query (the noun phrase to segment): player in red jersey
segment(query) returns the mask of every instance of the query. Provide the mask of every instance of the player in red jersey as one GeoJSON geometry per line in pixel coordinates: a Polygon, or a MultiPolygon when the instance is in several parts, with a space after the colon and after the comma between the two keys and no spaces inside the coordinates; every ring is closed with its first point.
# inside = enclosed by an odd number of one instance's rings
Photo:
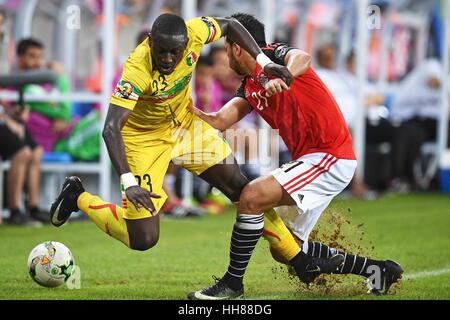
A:
{"type": "MultiPolygon", "coordinates": [[[[399,264],[389,260],[383,261],[366,258],[339,251],[323,244],[308,241],[309,235],[322,213],[336,195],[345,189],[352,179],[357,165],[352,145],[352,139],[338,105],[327,88],[310,66],[311,60],[310,56],[304,52],[284,44],[274,44],[266,45],[263,25],[251,15],[237,14],[232,16],[242,23],[262,48],[263,52],[274,62],[286,66],[295,78],[289,88],[283,80],[269,78],[254,59],[238,45],[226,39],[226,47],[231,68],[245,78],[235,97],[219,111],[215,113],[205,113],[199,110],[193,110],[201,118],[219,130],[224,131],[253,110],[257,111],[273,129],[278,129],[281,137],[287,145],[295,160],[272,172],[269,176],[261,177],[249,183],[241,194],[238,207],[239,214],[254,214],[265,212],[264,233],[275,256],[293,257],[287,261],[280,261],[293,265],[301,280],[306,283],[311,283],[320,273],[358,274],[367,278],[370,290],[374,293],[386,293],[391,285],[399,280],[403,271],[399,264]],[[307,259],[311,257],[342,259],[340,267],[336,270],[326,270],[307,259]],[[284,236],[291,231],[299,241],[296,250],[280,245],[284,236]],[[268,209],[292,205],[296,210],[278,210],[278,214],[268,209]]],[[[240,265],[233,264],[239,254],[239,248],[231,240],[230,265],[226,274],[234,274],[240,265]]],[[[190,298],[209,299],[214,288],[223,285],[220,281],[213,286],[190,294],[190,298]]]]}

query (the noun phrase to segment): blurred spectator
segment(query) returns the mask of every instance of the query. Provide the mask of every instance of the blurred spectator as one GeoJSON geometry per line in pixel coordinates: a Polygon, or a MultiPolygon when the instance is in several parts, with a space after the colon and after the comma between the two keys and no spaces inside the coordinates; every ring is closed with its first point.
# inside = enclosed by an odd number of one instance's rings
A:
{"type": "Polygon", "coordinates": [[[37,145],[27,130],[24,124],[28,115],[28,110],[17,107],[7,108],[0,103],[0,135],[2,143],[0,145],[0,157],[4,160],[10,160],[11,166],[7,173],[6,183],[7,203],[10,212],[10,216],[5,222],[9,224],[16,225],[37,226],[41,224],[39,221],[48,222],[48,214],[41,211],[38,207],[40,195],[40,168],[43,149],[37,145]],[[27,203],[26,207],[28,215],[21,213],[21,197],[25,184],[27,185],[27,203]]]}
{"type": "Polygon", "coordinates": [[[4,74],[8,73],[9,69],[8,62],[8,35],[6,27],[6,13],[0,7],[0,74],[4,74]]]}
{"type": "Polygon", "coordinates": [[[196,102],[196,106],[200,109],[206,112],[215,112],[219,110],[222,106],[222,89],[220,83],[215,79],[214,74],[214,66],[213,62],[211,58],[207,56],[208,57],[200,57],[197,63],[196,70],[195,84],[196,102]]]}
{"type": "Polygon", "coordinates": [[[442,65],[438,60],[433,58],[425,61],[414,69],[411,72],[402,82],[398,93],[394,101],[391,112],[391,119],[396,122],[401,122],[408,126],[412,126],[417,130],[421,132],[423,141],[435,141],[437,136],[437,127],[440,114],[441,99],[440,95],[440,91],[442,79],[442,65]]]}
{"type": "MultiPolygon", "coordinates": [[[[120,60],[123,61],[122,57],[127,57],[136,46],[135,42],[135,38],[130,36],[138,33],[143,27],[148,28],[152,25],[147,23],[148,19],[156,13],[151,11],[151,1],[147,0],[125,0],[122,5],[118,9],[123,21],[118,32],[119,54],[120,60]]],[[[158,16],[159,12],[155,14],[158,16]]]]}
{"type": "MultiPolygon", "coordinates": [[[[135,40],[134,47],[128,53],[129,55],[133,49],[147,39],[150,32],[150,30],[148,29],[142,29],[138,34],[135,40]]],[[[115,88],[117,83],[120,81],[123,71],[123,65],[121,65],[117,70],[114,76],[113,81],[112,87],[113,89],[115,88]]]]}
{"type": "MultiPolygon", "coordinates": [[[[391,178],[389,184],[390,191],[402,193],[407,193],[415,186],[414,165],[420,155],[421,133],[416,130],[412,127],[396,122],[389,121],[389,112],[384,105],[384,97],[377,92],[367,93],[365,104],[367,108],[366,133],[366,141],[370,144],[377,144],[385,142],[389,142],[391,146],[390,156],[391,162],[391,178]]],[[[356,93],[357,87],[357,79],[355,75],[354,56],[352,52],[348,57],[346,63],[346,69],[343,74],[347,76],[348,82],[353,83],[352,88],[356,93]]]]}
{"type": "MultiPolygon", "coordinates": [[[[437,136],[438,121],[449,121],[449,119],[440,119],[441,95],[440,91],[442,80],[442,66],[437,59],[432,58],[425,61],[414,69],[411,72],[402,82],[398,93],[394,100],[391,112],[391,117],[392,121],[401,123],[403,127],[416,134],[416,138],[414,142],[417,147],[417,154],[420,154],[421,145],[426,142],[436,142],[437,136]]],[[[416,176],[415,179],[417,186],[422,188],[427,187],[428,183],[424,177],[416,176]]],[[[450,129],[448,132],[448,140],[450,143],[450,129]]]]}
{"type": "MultiPolygon", "coordinates": [[[[389,142],[391,146],[390,160],[391,164],[391,177],[388,183],[391,190],[398,192],[408,192],[410,189],[410,185],[414,180],[413,169],[414,163],[419,155],[420,147],[418,133],[405,126],[399,125],[393,125],[388,119],[388,111],[384,105],[384,97],[376,92],[370,92],[370,88],[366,94],[365,105],[367,109],[366,128],[366,142],[369,144],[378,144],[384,142],[389,142]]],[[[358,80],[355,75],[354,54],[352,53],[347,57],[345,69],[339,70],[335,67],[336,55],[335,45],[327,44],[319,49],[317,56],[317,62],[319,66],[317,72],[330,90],[335,98],[351,131],[354,130],[358,105],[357,92],[357,86],[358,80]]],[[[367,188],[359,178],[356,176],[352,182],[352,193],[357,197],[372,197],[368,192],[367,188]]]]}
{"type": "MultiPolygon", "coordinates": [[[[45,151],[49,152],[53,151],[55,143],[59,140],[68,137],[74,125],[71,118],[71,107],[69,103],[65,102],[54,103],[44,102],[29,102],[31,112],[27,124],[28,129],[36,142],[43,147],[45,151]]],[[[20,41],[17,46],[17,66],[19,71],[38,70],[45,68],[44,53],[44,47],[40,41],[29,38],[20,41]]],[[[24,90],[26,93],[45,94],[54,90],[64,93],[69,92],[69,86],[67,80],[64,76],[62,66],[57,62],[50,62],[47,67],[58,75],[56,87],[51,86],[33,85],[27,85],[24,90]]]]}
{"type": "MultiPolygon", "coordinates": [[[[44,148],[45,152],[50,152],[67,153],[77,160],[86,161],[92,161],[98,159],[100,150],[100,135],[99,114],[97,110],[93,110],[81,118],[78,116],[72,116],[72,108],[70,103],[63,101],[61,102],[33,102],[29,103],[31,112],[27,123],[27,127],[35,141],[44,148]]],[[[21,40],[18,44],[17,51],[17,66],[20,71],[38,70],[43,69],[45,65],[44,58],[44,46],[37,40],[29,38],[21,40]]],[[[69,85],[60,62],[52,61],[47,66],[48,69],[54,71],[57,75],[57,80],[55,85],[26,85],[24,92],[42,95],[54,92],[65,93],[69,93],[69,85]]]]}
{"type": "Polygon", "coordinates": [[[229,101],[233,98],[237,90],[241,86],[241,81],[231,68],[229,68],[228,57],[226,51],[224,47],[213,47],[210,54],[212,60],[214,77],[219,83],[221,87],[222,91],[221,100],[222,105],[226,104],[229,101]]]}

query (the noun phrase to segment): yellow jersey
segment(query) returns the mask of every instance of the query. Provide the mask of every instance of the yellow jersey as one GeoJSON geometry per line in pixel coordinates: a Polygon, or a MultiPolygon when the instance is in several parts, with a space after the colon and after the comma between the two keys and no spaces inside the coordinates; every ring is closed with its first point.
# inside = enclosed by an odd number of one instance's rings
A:
{"type": "Polygon", "coordinates": [[[125,125],[131,128],[147,130],[153,130],[181,123],[190,112],[189,110],[192,104],[190,81],[201,51],[204,45],[217,40],[221,37],[221,30],[216,20],[210,17],[193,18],[186,22],[189,41],[182,59],[170,75],[163,75],[153,68],[149,39],[144,40],[131,54],[125,63],[122,76],[112,95],[110,103],[133,111],[125,125]]]}

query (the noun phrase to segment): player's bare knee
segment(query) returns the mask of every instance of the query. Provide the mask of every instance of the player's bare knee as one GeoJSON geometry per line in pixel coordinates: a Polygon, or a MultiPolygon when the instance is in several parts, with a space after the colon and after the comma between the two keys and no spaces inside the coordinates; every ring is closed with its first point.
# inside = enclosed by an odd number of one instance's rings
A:
{"type": "Polygon", "coordinates": [[[258,214],[262,212],[262,207],[260,201],[260,194],[258,189],[251,185],[247,185],[242,192],[239,201],[238,208],[238,212],[242,214],[258,214]]]}
{"type": "Polygon", "coordinates": [[[135,238],[130,237],[130,248],[137,251],[146,251],[152,248],[157,244],[159,240],[159,236],[150,234],[145,234],[135,238]]]}

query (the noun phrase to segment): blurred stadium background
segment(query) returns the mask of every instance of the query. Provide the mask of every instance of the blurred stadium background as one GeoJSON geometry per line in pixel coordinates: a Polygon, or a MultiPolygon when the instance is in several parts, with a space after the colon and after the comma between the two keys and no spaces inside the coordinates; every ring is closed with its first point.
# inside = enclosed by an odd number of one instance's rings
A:
{"type": "MultiPolygon", "coordinates": [[[[376,126],[383,118],[392,122],[408,120],[409,115],[403,117],[402,110],[389,114],[393,107],[412,109],[415,117],[428,117],[436,121],[435,134],[427,137],[421,147],[421,163],[416,165],[415,178],[421,188],[450,192],[448,170],[450,166],[447,146],[448,116],[448,13],[448,1],[352,1],[348,0],[310,1],[303,0],[267,1],[159,1],[133,0],[101,1],[1,0],[0,7],[2,11],[1,74],[14,74],[17,70],[15,52],[17,43],[24,38],[35,38],[43,43],[46,62],[59,61],[69,86],[66,92],[33,92],[25,95],[26,103],[38,102],[54,103],[65,102],[70,104],[73,117],[86,115],[92,109],[106,110],[112,87],[123,62],[135,46],[139,33],[150,28],[155,18],[162,12],[174,12],[187,18],[201,15],[226,16],[238,11],[250,12],[265,22],[268,41],[288,42],[313,55],[315,68],[324,69],[316,58],[321,50],[331,44],[335,49],[334,70],[345,70],[347,56],[353,52],[356,63],[354,70],[357,81],[354,85],[352,97],[343,89],[328,83],[341,106],[352,130],[360,165],[358,174],[370,189],[383,190],[389,187],[391,146],[388,137],[366,139],[366,118],[376,126]],[[411,73],[431,73],[425,65],[433,58],[439,67],[435,75],[441,83],[432,93],[418,90],[413,99],[396,107],[396,98],[405,100],[405,91],[411,93],[415,91],[411,86],[411,73]],[[378,93],[382,98],[371,108],[356,107],[367,104],[367,96],[371,93],[378,93]]],[[[70,156],[49,153],[44,156],[41,205],[47,207],[65,175],[72,173],[87,175],[84,180],[92,181],[92,186],[104,199],[119,198],[115,182],[104,147],[102,143],[98,157],[87,163],[70,156]]],[[[0,95],[0,100],[5,104],[12,103],[19,97],[13,88],[3,85],[0,95]]],[[[185,197],[191,195],[192,179],[186,174],[182,192],[185,197]]],[[[260,120],[254,119],[242,126],[264,126],[260,120]]],[[[323,72],[324,78],[336,83],[333,74],[323,72]]],[[[222,95],[226,96],[232,88],[222,88],[222,95]]],[[[9,163],[3,163],[0,170],[5,171],[9,163]]],[[[105,113],[100,111],[99,127],[105,113]]],[[[206,56],[211,48],[205,48],[206,56]]],[[[261,173],[257,167],[255,174],[261,173]]],[[[265,173],[269,168],[261,168],[265,173]]]]}
{"type": "MultiPolygon", "coordinates": [[[[313,65],[338,101],[353,135],[359,166],[355,179],[341,198],[357,201],[340,203],[339,208],[356,207],[375,215],[377,206],[412,212],[418,216],[427,208],[401,207],[408,203],[441,203],[434,221],[444,229],[437,241],[448,244],[450,177],[449,120],[450,68],[450,0],[401,0],[397,1],[341,0],[228,0],[0,0],[0,114],[15,113],[19,118],[18,123],[27,127],[38,144],[42,145],[45,152],[36,160],[40,173],[38,210],[45,214],[67,175],[80,175],[89,190],[117,203],[121,203],[118,179],[113,170],[100,133],[113,87],[120,76],[123,62],[135,47],[138,38],[147,32],[158,15],[167,12],[177,13],[187,19],[197,16],[227,16],[237,12],[251,13],[265,23],[268,42],[287,42],[313,55],[313,65]],[[36,75],[51,78],[51,84],[36,84],[32,74],[23,76],[16,48],[22,40],[31,38],[43,44],[44,62],[34,69],[51,72],[36,75]],[[47,115],[45,108],[61,111],[61,115],[47,115]],[[23,107],[29,111],[23,116],[23,107]]],[[[209,215],[230,214],[232,210],[224,197],[183,170],[172,166],[165,182],[171,203],[163,208],[165,215],[180,218],[209,215]]],[[[229,70],[221,41],[206,47],[193,82],[196,105],[206,110],[216,110],[232,97],[240,82],[229,70]]],[[[0,227],[0,241],[4,244],[32,233],[7,228],[12,197],[8,190],[7,174],[13,164],[7,157],[0,160],[0,220],[5,226],[0,227]]],[[[254,164],[249,154],[236,154],[244,171],[251,179],[263,174],[279,164],[254,164]]],[[[20,214],[27,217],[14,224],[38,227],[38,216],[29,217],[26,203],[30,204],[30,186],[24,188],[20,214]]],[[[368,217],[370,230],[374,233],[374,243],[383,238],[383,233],[376,231],[396,213],[384,214],[385,221],[368,217]]],[[[236,127],[247,130],[266,128],[265,122],[253,114],[236,127]]],[[[45,227],[31,238],[29,246],[22,244],[25,252],[42,239],[35,235],[57,235],[45,227]]],[[[271,136],[264,136],[257,142],[262,154],[267,154],[271,136]]],[[[291,160],[280,140],[279,158],[281,163],[291,160]]],[[[180,292],[174,291],[157,297],[177,297],[180,292]]],[[[361,223],[367,219],[360,212],[355,221],[361,223]]],[[[421,226],[431,234],[432,222],[421,226]]],[[[435,268],[445,268],[448,257],[435,268]]],[[[389,243],[380,242],[389,253],[389,243]]],[[[442,297],[441,292],[427,297],[442,297]]],[[[394,219],[406,219],[406,213],[394,219]]],[[[0,126],[7,125],[2,116],[0,126]]],[[[5,143],[5,137],[0,136],[1,145],[5,143]]]]}

